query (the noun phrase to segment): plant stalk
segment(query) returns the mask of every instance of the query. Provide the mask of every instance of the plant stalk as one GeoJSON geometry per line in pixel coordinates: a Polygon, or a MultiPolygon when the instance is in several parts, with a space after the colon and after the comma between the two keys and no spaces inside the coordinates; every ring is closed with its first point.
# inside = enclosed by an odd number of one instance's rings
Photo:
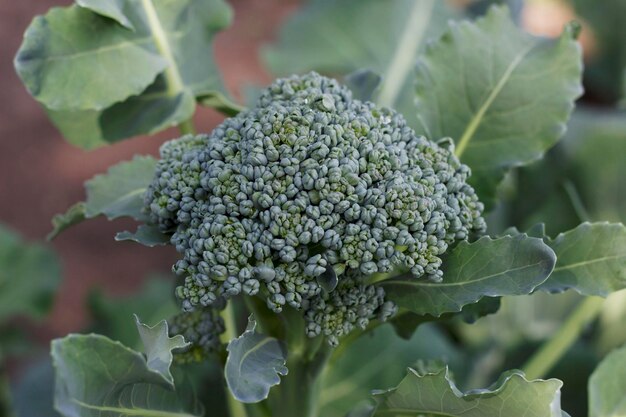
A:
{"type": "Polygon", "coordinates": [[[604,299],[599,297],[589,297],[580,303],[560,328],[527,362],[522,368],[528,379],[531,380],[544,377],[569,349],[580,336],[585,327],[598,316],[603,307],[604,299]]]}
{"type": "Polygon", "coordinates": [[[193,123],[193,119],[189,117],[189,119],[182,121],[177,127],[182,135],[190,134],[194,135],[196,134],[196,130],[193,123]]]}
{"type": "MultiPolygon", "coordinates": [[[[227,344],[238,336],[237,331],[238,331],[237,327],[235,309],[233,300],[230,300],[227,304],[226,308],[220,313],[225,325],[225,332],[219,337],[222,343],[227,344]]],[[[248,417],[248,415],[244,404],[235,399],[228,389],[226,390],[227,404],[230,417],[248,417]]]]}
{"type": "Polygon", "coordinates": [[[270,405],[272,412],[272,417],[319,417],[319,396],[321,389],[320,385],[322,372],[327,364],[332,350],[323,340],[322,344],[312,358],[308,360],[306,351],[301,355],[295,355],[289,358],[287,364],[289,371],[288,375],[283,378],[280,385],[274,388],[275,392],[270,396],[270,405]]]}

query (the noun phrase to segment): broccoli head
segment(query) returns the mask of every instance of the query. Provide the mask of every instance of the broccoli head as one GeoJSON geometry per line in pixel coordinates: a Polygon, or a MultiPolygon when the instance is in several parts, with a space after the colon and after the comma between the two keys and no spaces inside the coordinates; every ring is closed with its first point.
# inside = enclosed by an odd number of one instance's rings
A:
{"type": "Polygon", "coordinates": [[[171,235],[171,242],[183,256],[172,269],[185,280],[176,290],[185,311],[215,304],[240,293],[263,296],[269,308],[278,313],[287,305],[304,312],[309,337],[324,334],[332,345],[356,326],[365,327],[372,318],[384,320],[395,313],[394,303],[385,300],[384,289],[366,283],[366,277],[398,271],[409,272],[417,279],[442,280],[441,257],[450,244],[484,231],[483,208],[472,187],[465,183],[471,171],[454,156],[450,140],[440,145],[415,135],[399,113],[351,98],[351,92],[334,80],[312,73],[278,80],[264,91],[254,107],[222,122],[210,135],[186,136],[164,144],[154,179],[144,200],[152,222],[171,235]]]}

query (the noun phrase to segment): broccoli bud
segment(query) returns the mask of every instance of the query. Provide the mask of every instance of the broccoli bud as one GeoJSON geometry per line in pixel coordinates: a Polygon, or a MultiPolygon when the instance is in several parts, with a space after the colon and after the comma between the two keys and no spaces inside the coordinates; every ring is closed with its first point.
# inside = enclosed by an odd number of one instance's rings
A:
{"type": "Polygon", "coordinates": [[[170,336],[178,335],[182,335],[189,346],[176,352],[175,360],[179,363],[199,362],[214,354],[219,353],[222,347],[219,336],[225,331],[224,322],[215,309],[211,308],[204,308],[191,312],[184,312],[168,320],[170,336]]]}
{"type": "Polygon", "coordinates": [[[409,270],[416,278],[442,280],[441,257],[450,244],[485,230],[482,205],[467,180],[471,171],[456,158],[449,144],[443,147],[413,133],[402,116],[392,110],[352,99],[350,91],[331,79],[312,73],[276,81],[262,93],[255,107],[226,120],[209,135],[187,136],[163,144],[156,174],[144,199],[151,221],[172,235],[171,242],[182,256],[172,269],[185,280],[176,291],[186,311],[216,304],[241,293],[262,296],[271,310],[280,313],[286,304],[303,311],[309,336],[325,335],[332,345],[356,327],[364,327],[374,318],[384,320],[394,314],[395,308],[380,288],[363,283],[369,275],[409,270]]]}

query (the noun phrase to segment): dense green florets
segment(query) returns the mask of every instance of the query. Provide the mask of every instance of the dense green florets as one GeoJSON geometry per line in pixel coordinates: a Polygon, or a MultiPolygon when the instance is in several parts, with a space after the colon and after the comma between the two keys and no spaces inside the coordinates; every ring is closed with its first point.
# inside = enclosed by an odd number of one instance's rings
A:
{"type": "Polygon", "coordinates": [[[186,278],[177,291],[185,310],[206,306],[241,293],[263,296],[269,308],[279,313],[285,304],[304,311],[309,336],[326,335],[331,343],[357,326],[365,327],[372,318],[385,319],[395,312],[394,304],[385,300],[384,289],[364,284],[364,277],[398,270],[409,271],[416,277],[441,280],[441,256],[452,243],[484,230],[483,207],[472,188],[465,183],[471,171],[457,160],[450,148],[416,136],[399,113],[351,98],[350,91],[333,80],[314,74],[278,80],[264,91],[253,108],[223,122],[210,135],[188,136],[163,145],[156,176],[145,197],[152,221],[172,235],[171,242],[184,257],[173,267],[176,273],[186,278]]]}
{"type": "Polygon", "coordinates": [[[179,363],[196,362],[201,361],[214,354],[219,353],[223,346],[218,336],[225,331],[223,319],[219,315],[217,310],[212,308],[204,308],[189,312],[184,312],[168,320],[170,336],[182,335],[189,346],[176,352],[176,359],[179,363]]]}

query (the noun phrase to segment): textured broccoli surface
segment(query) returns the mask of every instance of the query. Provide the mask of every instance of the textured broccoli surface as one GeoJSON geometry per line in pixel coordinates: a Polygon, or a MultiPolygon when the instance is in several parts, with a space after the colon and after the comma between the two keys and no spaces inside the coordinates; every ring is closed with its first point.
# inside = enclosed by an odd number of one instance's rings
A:
{"type": "Polygon", "coordinates": [[[416,278],[442,280],[441,257],[450,244],[484,230],[483,207],[466,181],[471,171],[454,156],[449,141],[442,146],[415,135],[402,116],[392,110],[352,99],[350,91],[334,80],[313,73],[278,80],[264,91],[254,107],[222,122],[210,135],[187,136],[163,144],[155,178],[144,198],[152,222],[171,235],[171,242],[183,256],[172,269],[185,280],[176,292],[187,312],[242,293],[262,296],[271,310],[279,313],[286,304],[303,311],[309,336],[325,335],[332,345],[356,326],[364,328],[373,317],[383,321],[395,313],[394,303],[385,300],[384,289],[363,283],[371,274],[410,271],[416,278]]]}
{"type": "Polygon", "coordinates": [[[204,308],[189,312],[184,312],[168,320],[170,336],[182,335],[189,346],[176,352],[176,360],[180,363],[196,362],[204,360],[211,355],[219,352],[222,346],[219,336],[225,329],[224,321],[219,315],[216,309],[210,308],[204,308]]]}

